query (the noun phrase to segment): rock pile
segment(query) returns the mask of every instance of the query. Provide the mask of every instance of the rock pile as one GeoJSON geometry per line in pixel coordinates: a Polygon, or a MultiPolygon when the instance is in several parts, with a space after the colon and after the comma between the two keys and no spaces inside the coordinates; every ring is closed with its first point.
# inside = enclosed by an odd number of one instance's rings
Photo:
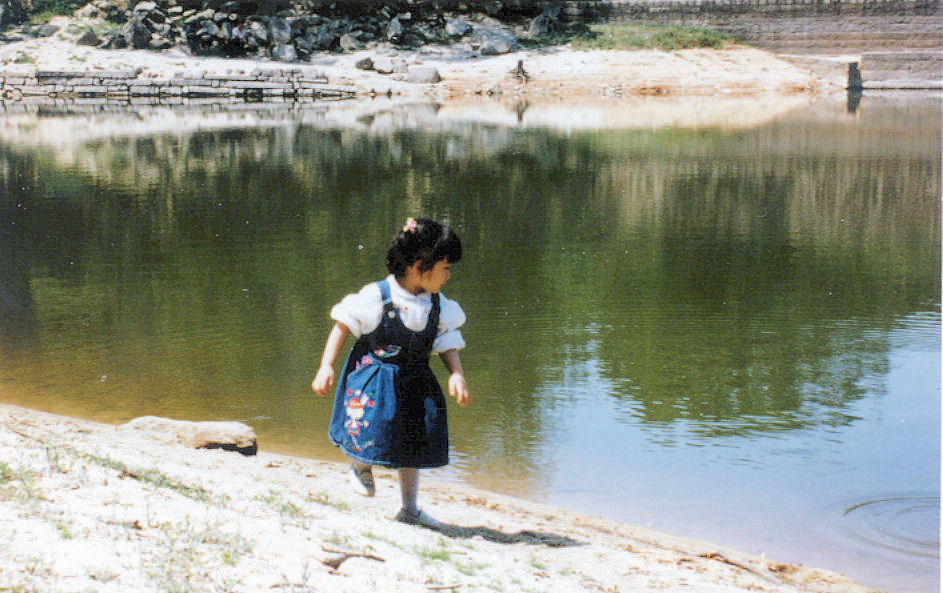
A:
{"type": "MultiPolygon", "coordinates": [[[[369,49],[381,44],[410,48],[437,43],[464,44],[469,52],[485,55],[503,54],[514,50],[519,44],[513,29],[490,17],[449,15],[434,11],[398,12],[386,5],[371,14],[340,14],[322,15],[296,9],[286,4],[237,0],[221,2],[190,0],[94,0],[76,13],[81,17],[102,18],[123,23],[120,29],[101,39],[93,34],[84,35],[80,43],[118,49],[128,48],[159,50],[181,45],[195,55],[212,56],[270,58],[287,62],[304,61],[317,52],[369,49]]],[[[532,21],[529,29],[540,34],[560,29],[562,23],[559,9],[546,10],[532,21]]]]}

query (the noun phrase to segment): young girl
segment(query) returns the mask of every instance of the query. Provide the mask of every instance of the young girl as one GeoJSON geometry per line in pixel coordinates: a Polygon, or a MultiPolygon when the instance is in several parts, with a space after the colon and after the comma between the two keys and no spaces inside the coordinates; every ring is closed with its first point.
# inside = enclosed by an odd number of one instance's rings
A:
{"type": "Polygon", "coordinates": [[[366,285],[359,293],[348,295],[330,311],[335,322],[326,343],[319,369],[312,383],[313,391],[324,396],[335,383],[334,365],[348,333],[358,338],[347,360],[337,387],[329,434],[331,441],[351,457],[350,480],[356,492],[372,497],[376,491],[370,466],[375,465],[398,469],[402,506],[395,520],[434,527],[437,523],[418,507],[419,469],[445,466],[448,462],[448,436],[445,399],[437,380],[429,366],[429,354],[438,354],[449,371],[448,391],[465,408],[471,401],[458,351],[466,345],[458,329],[466,319],[460,306],[439,293],[450,277],[450,265],[461,260],[461,241],[451,229],[427,218],[410,218],[391,244],[385,259],[390,275],[382,281],[366,285]],[[390,391],[375,386],[359,388],[365,374],[380,373],[390,391]]]}

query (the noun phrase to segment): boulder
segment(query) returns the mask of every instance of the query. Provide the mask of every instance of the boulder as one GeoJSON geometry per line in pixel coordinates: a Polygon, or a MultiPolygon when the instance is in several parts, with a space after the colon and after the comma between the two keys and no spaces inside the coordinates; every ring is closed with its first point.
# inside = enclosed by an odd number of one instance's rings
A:
{"type": "Polygon", "coordinates": [[[199,29],[196,33],[198,37],[208,38],[209,37],[214,37],[218,36],[220,32],[220,28],[214,21],[209,20],[202,22],[199,29]]]}
{"type": "Polygon", "coordinates": [[[174,42],[166,37],[161,36],[157,34],[153,34],[149,42],[149,48],[158,51],[168,49],[174,46],[174,42]]]}
{"type": "Polygon", "coordinates": [[[263,45],[269,42],[269,30],[265,23],[259,20],[249,20],[247,27],[247,39],[254,39],[257,44],[263,45]]]}
{"type": "Polygon", "coordinates": [[[403,81],[413,83],[420,83],[431,84],[440,82],[442,80],[440,75],[435,67],[424,66],[410,68],[408,72],[404,75],[403,81]]]}
{"type": "Polygon", "coordinates": [[[214,17],[215,13],[211,8],[203,11],[194,13],[184,17],[184,25],[193,25],[198,24],[203,21],[212,21],[214,17]]]}
{"type": "Polygon", "coordinates": [[[293,39],[293,44],[300,55],[307,55],[314,51],[315,45],[312,39],[306,36],[298,36],[293,39]]]}
{"type": "Polygon", "coordinates": [[[387,57],[379,57],[374,60],[373,69],[380,74],[405,73],[409,70],[406,61],[402,59],[395,60],[387,57]]]}
{"type": "MultiPolygon", "coordinates": [[[[97,18],[102,14],[94,2],[90,2],[74,12],[74,16],[85,19],[92,19],[97,18]]],[[[0,22],[2,22],[3,6],[0,4],[0,22]]]]}
{"type": "Polygon", "coordinates": [[[374,63],[371,57],[366,57],[356,62],[355,65],[356,68],[362,70],[374,70],[374,63]]]}
{"type": "Polygon", "coordinates": [[[344,51],[355,51],[363,49],[363,44],[357,37],[351,34],[345,34],[340,37],[339,44],[344,51]]]}
{"type": "Polygon", "coordinates": [[[132,17],[121,29],[121,33],[128,46],[137,49],[145,49],[149,47],[151,36],[151,31],[144,22],[143,18],[139,14],[132,17]]]}
{"type": "Polygon", "coordinates": [[[533,37],[545,36],[565,30],[565,26],[561,19],[561,13],[562,7],[557,4],[549,4],[540,15],[531,20],[528,27],[528,34],[533,37]]]}
{"type": "Polygon", "coordinates": [[[44,38],[49,37],[53,35],[58,32],[60,28],[58,26],[52,25],[47,24],[40,27],[35,31],[35,36],[39,38],[44,38]]]}
{"type": "Polygon", "coordinates": [[[513,36],[498,29],[486,28],[479,28],[474,31],[472,39],[472,44],[477,46],[479,52],[483,55],[496,55],[509,53],[513,48],[515,44],[515,40],[513,36]]]}
{"type": "Polygon", "coordinates": [[[333,50],[339,43],[339,35],[328,25],[323,25],[313,32],[309,28],[308,37],[312,40],[315,47],[320,50],[333,50]]]}
{"type": "Polygon", "coordinates": [[[269,22],[269,33],[273,44],[286,44],[290,42],[292,38],[292,33],[291,26],[287,19],[280,17],[272,17],[269,22]]]}
{"type": "Polygon", "coordinates": [[[446,22],[445,29],[447,35],[451,37],[463,37],[472,31],[472,26],[460,18],[446,18],[445,21],[446,22]]]}
{"type": "Polygon", "coordinates": [[[392,18],[386,30],[386,38],[393,43],[399,43],[402,39],[404,29],[399,16],[392,18]]]}
{"type": "Polygon", "coordinates": [[[125,38],[120,31],[115,31],[109,35],[102,47],[106,49],[124,49],[128,47],[128,44],[125,38]]]}
{"type": "Polygon", "coordinates": [[[272,58],[284,62],[294,62],[298,60],[298,55],[295,46],[289,43],[281,43],[276,45],[272,52],[272,58]]]}
{"type": "Polygon", "coordinates": [[[254,455],[258,452],[257,438],[252,428],[242,423],[214,421],[195,422],[170,419],[152,416],[139,417],[117,428],[119,432],[135,433],[165,444],[177,444],[196,449],[221,449],[240,452],[244,455],[254,455]]]}
{"type": "Polygon", "coordinates": [[[101,41],[94,31],[88,30],[77,39],[76,42],[78,45],[95,47],[99,45],[101,41]]]}

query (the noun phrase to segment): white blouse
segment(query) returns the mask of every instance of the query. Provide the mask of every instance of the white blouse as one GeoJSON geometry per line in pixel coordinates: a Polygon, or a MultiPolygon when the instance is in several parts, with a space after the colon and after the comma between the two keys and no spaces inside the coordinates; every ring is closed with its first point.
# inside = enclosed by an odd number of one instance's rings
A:
{"type": "MultiPolygon", "coordinates": [[[[347,326],[356,338],[371,333],[380,325],[383,310],[381,293],[376,283],[369,283],[357,293],[348,295],[332,308],[330,315],[332,319],[347,326]]],[[[416,295],[402,288],[393,275],[389,275],[386,279],[390,287],[392,302],[405,326],[412,331],[421,331],[426,327],[432,306],[431,293],[423,293],[416,295]]],[[[452,349],[461,349],[466,346],[459,329],[466,321],[465,313],[457,302],[448,299],[440,292],[440,310],[437,336],[433,342],[432,353],[437,354],[452,349]]]]}

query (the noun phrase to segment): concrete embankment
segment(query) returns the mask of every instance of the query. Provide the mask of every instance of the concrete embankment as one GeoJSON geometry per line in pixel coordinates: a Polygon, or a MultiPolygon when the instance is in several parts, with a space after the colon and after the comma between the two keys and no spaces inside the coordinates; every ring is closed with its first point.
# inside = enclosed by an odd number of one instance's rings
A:
{"type": "Polygon", "coordinates": [[[355,93],[351,89],[329,85],[326,77],[306,75],[300,70],[283,70],[261,71],[246,76],[206,74],[198,78],[141,79],[139,70],[123,71],[91,71],[38,71],[30,73],[0,73],[0,98],[13,101],[32,98],[65,99],[82,99],[93,102],[145,102],[152,99],[166,105],[193,99],[243,100],[268,99],[322,100],[351,98],[355,93]]]}
{"type": "Polygon", "coordinates": [[[943,6],[939,0],[610,0],[596,5],[595,13],[611,21],[630,21],[707,27],[725,32],[750,45],[773,51],[795,63],[808,67],[835,83],[846,83],[851,63],[857,63],[863,89],[943,89],[943,34],[943,6]]]}

